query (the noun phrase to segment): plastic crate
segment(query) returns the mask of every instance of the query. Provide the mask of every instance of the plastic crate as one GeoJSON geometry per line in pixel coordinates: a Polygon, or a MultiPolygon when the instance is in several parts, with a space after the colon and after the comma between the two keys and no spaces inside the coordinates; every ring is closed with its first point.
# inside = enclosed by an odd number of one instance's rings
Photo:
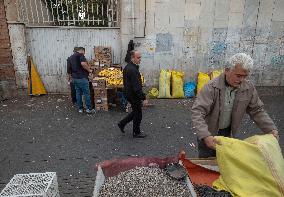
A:
{"type": "Polygon", "coordinates": [[[58,186],[57,177],[55,172],[48,172],[44,173],[40,173],[20,174],[16,174],[10,181],[2,191],[0,194],[0,197],[24,197],[22,196],[29,197],[59,197],[59,193],[58,186]]]}

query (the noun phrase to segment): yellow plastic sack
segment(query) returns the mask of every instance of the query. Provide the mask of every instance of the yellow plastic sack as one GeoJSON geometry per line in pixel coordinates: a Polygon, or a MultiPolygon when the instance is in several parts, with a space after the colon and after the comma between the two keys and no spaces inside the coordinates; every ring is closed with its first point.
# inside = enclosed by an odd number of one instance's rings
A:
{"type": "Polygon", "coordinates": [[[197,95],[204,86],[205,85],[210,81],[210,78],[208,74],[207,73],[199,72],[198,75],[197,90],[197,95]]]}
{"type": "Polygon", "coordinates": [[[184,72],[174,71],[172,71],[172,98],[184,98],[184,92],[183,88],[184,82],[183,83],[184,77],[184,72]]]}
{"type": "Polygon", "coordinates": [[[157,88],[153,88],[149,91],[148,96],[148,97],[153,98],[157,98],[159,94],[159,92],[157,88]]]}
{"type": "Polygon", "coordinates": [[[216,149],[217,155],[217,160],[221,176],[213,183],[213,187],[219,190],[225,190],[231,193],[235,197],[284,197],[284,161],[279,144],[275,137],[270,134],[266,135],[259,135],[248,138],[243,141],[235,139],[223,137],[216,137],[221,143],[221,145],[217,145],[216,149]]]}
{"type": "Polygon", "coordinates": [[[223,73],[223,70],[216,70],[212,71],[210,76],[211,80],[219,76],[219,75],[223,73]]]}
{"type": "Polygon", "coordinates": [[[171,98],[170,90],[171,78],[171,71],[163,70],[161,70],[159,80],[159,93],[158,98],[171,98]]]}

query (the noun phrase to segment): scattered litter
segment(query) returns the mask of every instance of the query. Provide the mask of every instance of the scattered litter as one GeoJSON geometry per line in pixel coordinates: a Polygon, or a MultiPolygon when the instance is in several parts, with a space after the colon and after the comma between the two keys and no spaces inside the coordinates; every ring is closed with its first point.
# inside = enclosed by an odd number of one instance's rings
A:
{"type": "Polygon", "coordinates": [[[56,106],[56,109],[60,107],[58,106],[56,106]]]}
{"type": "Polygon", "coordinates": [[[169,129],[172,127],[168,126],[165,128],[169,129]]]}
{"type": "Polygon", "coordinates": [[[66,121],[67,120],[70,118],[66,117],[66,121]]]}
{"type": "Polygon", "coordinates": [[[193,143],[189,143],[190,146],[195,148],[195,144],[193,143]]]}
{"type": "Polygon", "coordinates": [[[63,102],[65,100],[61,99],[57,99],[57,102],[63,102]]]}
{"type": "Polygon", "coordinates": [[[181,139],[185,138],[181,136],[181,139]]]}
{"type": "Polygon", "coordinates": [[[7,105],[3,105],[3,107],[7,107],[7,105]]]}

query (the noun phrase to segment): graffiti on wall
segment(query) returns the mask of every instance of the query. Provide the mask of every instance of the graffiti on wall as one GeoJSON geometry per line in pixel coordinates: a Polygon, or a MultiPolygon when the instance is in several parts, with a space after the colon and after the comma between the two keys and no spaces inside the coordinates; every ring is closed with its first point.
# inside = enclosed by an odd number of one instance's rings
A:
{"type": "Polygon", "coordinates": [[[164,52],[171,51],[173,44],[173,40],[172,35],[168,33],[164,34],[162,33],[160,33],[156,35],[156,52],[164,52]]]}
{"type": "Polygon", "coordinates": [[[282,56],[276,56],[271,58],[271,65],[279,67],[280,66],[284,66],[284,55],[280,55],[282,56]]]}
{"type": "Polygon", "coordinates": [[[214,42],[213,44],[212,53],[218,55],[222,54],[225,50],[227,48],[227,44],[226,43],[217,41],[218,42],[214,42]]]}

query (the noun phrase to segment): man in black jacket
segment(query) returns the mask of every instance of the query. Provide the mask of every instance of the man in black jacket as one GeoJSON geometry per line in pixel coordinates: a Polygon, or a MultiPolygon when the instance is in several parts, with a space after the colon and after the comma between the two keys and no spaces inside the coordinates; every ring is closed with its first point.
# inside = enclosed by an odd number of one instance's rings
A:
{"type": "MultiPolygon", "coordinates": [[[[76,92],[74,83],[72,79],[72,71],[70,59],[71,55],[69,58],[68,56],[67,63],[67,67],[68,81],[69,85],[70,83],[71,95],[73,105],[76,105],[77,102],[76,97],[76,92]]],[[[74,47],[73,54],[77,53],[78,47],[74,47]]]]}
{"type": "Polygon", "coordinates": [[[125,133],[124,129],[127,124],[132,121],[133,121],[133,137],[136,138],[142,138],[146,137],[146,134],[143,134],[140,129],[140,125],[142,120],[142,104],[146,105],[148,101],[147,102],[146,97],[142,90],[142,85],[141,76],[139,70],[139,65],[141,61],[141,53],[138,51],[134,50],[130,52],[131,58],[131,62],[127,64],[123,71],[123,81],[125,94],[128,101],[131,105],[132,109],[132,112],[130,113],[123,119],[118,123],[118,127],[119,127],[122,133],[125,133]]]}

